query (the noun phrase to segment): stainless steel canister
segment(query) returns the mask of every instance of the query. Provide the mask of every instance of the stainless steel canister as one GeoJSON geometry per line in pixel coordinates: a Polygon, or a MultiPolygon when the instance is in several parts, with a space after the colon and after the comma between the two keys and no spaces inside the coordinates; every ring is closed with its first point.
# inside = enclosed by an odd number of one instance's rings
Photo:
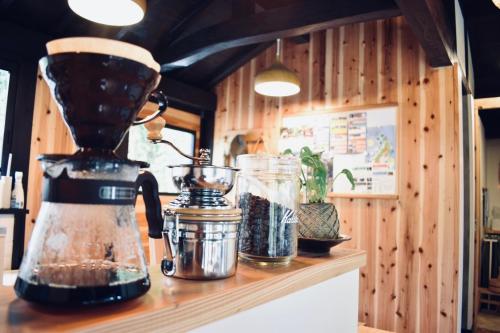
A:
{"type": "Polygon", "coordinates": [[[212,209],[174,208],[176,209],[166,209],[163,234],[166,250],[166,255],[162,262],[162,271],[164,275],[188,279],[206,280],[226,278],[234,275],[237,267],[238,253],[238,231],[241,218],[241,209],[212,209]]]}

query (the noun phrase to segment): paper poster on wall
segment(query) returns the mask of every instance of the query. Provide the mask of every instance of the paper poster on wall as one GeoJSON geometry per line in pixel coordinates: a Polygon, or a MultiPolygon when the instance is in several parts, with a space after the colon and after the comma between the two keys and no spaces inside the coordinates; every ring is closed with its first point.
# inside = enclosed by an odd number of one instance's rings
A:
{"type": "Polygon", "coordinates": [[[303,115],[283,118],[279,147],[280,151],[290,148],[293,152],[298,153],[303,146],[309,146],[313,151],[323,152],[323,156],[331,167],[330,176],[335,175],[343,169],[350,169],[355,179],[356,187],[352,191],[350,185],[346,179],[340,176],[329,191],[340,194],[348,194],[393,195],[397,194],[397,106],[388,106],[368,109],[345,111],[335,111],[320,115],[303,115]]]}
{"type": "Polygon", "coordinates": [[[329,127],[330,121],[330,117],[326,115],[320,115],[322,116],[308,117],[301,117],[287,118],[287,125],[281,127],[279,143],[279,152],[289,148],[295,153],[298,153],[302,147],[307,146],[316,151],[325,151],[329,149],[330,137],[330,131],[329,127]]]}

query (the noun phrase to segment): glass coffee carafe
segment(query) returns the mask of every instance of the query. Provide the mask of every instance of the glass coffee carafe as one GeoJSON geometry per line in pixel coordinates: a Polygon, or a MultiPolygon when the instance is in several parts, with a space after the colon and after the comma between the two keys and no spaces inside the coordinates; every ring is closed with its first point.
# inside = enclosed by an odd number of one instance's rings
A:
{"type": "MultiPolygon", "coordinates": [[[[27,300],[57,304],[79,304],[98,303],[133,298],[143,294],[149,289],[150,285],[146,263],[135,216],[136,188],[141,185],[148,199],[159,200],[157,194],[147,190],[155,186],[150,175],[143,173],[139,176],[140,163],[115,159],[48,155],[41,157],[42,167],[45,174],[43,200],[28,251],[21,267],[15,289],[27,300]]],[[[161,217],[156,224],[151,225],[150,232],[157,237],[161,237],[161,217]]]]}
{"type": "Polygon", "coordinates": [[[160,80],[159,65],[153,61],[148,51],[130,44],[96,38],[70,38],[51,42],[47,46],[48,50],[55,49],[61,52],[40,59],[40,70],[79,149],[74,155],[45,155],[40,157],[43,171],[42,203],[33,232],[14,287],[17,295],[29,301],[59,305],[85,305],[121,301],[141,296],[151,287],[136,220],[134,207],[138,188],[142,186],[150,237],[160,238],[163,223],[156,179],[150,173],[140,170],[148,164],[118,157],[114,152],[132,125],[144,123],[162,114],[168,105],[161,92],[154,91],[160,80]],[[139,112],[151,96],[159,105],[158,111],[144,119],[136,119],[139,112]],[[109,50],[118,54],[105,54],[104,50],[109,50]]]}

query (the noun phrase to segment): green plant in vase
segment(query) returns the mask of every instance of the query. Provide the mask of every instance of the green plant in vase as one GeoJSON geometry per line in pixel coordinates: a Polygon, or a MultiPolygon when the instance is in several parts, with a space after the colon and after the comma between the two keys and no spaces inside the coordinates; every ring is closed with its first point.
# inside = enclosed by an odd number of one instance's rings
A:
{"type": "MultiPolygon", "coordinates": [[[[337,211],[334,204],[325,202],[328,192],[328,168],[321,159],[321,152],[315,154],[308,146],[301,148],[299,156],[302,164],[307,170],[302,169],[301,180],[302,187],[305,189],[307,203],[301,204],[298,213],[299,222],[298,231],[300,238],[317,239],[334,239],[338,238],[340,225],[337,211]]],[[[354,177],[349,169],[343,169],[333,177],[333,184],[339,176],[345,176],[354,190],[355,186],[354,177]]],[[[288,149],[283,154],[292,154],[292,150],[288,149]]]]}

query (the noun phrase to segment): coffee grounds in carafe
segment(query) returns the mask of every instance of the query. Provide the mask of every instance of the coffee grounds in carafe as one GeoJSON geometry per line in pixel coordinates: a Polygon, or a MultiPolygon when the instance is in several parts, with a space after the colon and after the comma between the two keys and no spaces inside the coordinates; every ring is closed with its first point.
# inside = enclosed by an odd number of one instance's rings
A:
{"type": "Polygon", "coordinates": [[[17,295],[27,300],[46,304],[75,306],[106,303],[130,299],[140,296],[149,290],[150,282],[147,274],[137,268],[124,268],[109,260],[90,260],[79,265],[71,264],[56,264],[40,265],[33,272],[28,282],[23,276],[19,276],[14,287],[17,295]]]}
{"type": "Polygon", "coordinates": [[[104,304],[107,303],[128,300],[139,297],[148,291],[150,287],[150,281],[148,277],[128,283],[114,285],[100,286],[70,287],[63,287],[51,286],[44,284],[35,284],[29,283],[21,278],[17,278],[14,288],[18,296],[28,301],[58,306],[65,306],[76,307],[84,305],[104,304]]]}

